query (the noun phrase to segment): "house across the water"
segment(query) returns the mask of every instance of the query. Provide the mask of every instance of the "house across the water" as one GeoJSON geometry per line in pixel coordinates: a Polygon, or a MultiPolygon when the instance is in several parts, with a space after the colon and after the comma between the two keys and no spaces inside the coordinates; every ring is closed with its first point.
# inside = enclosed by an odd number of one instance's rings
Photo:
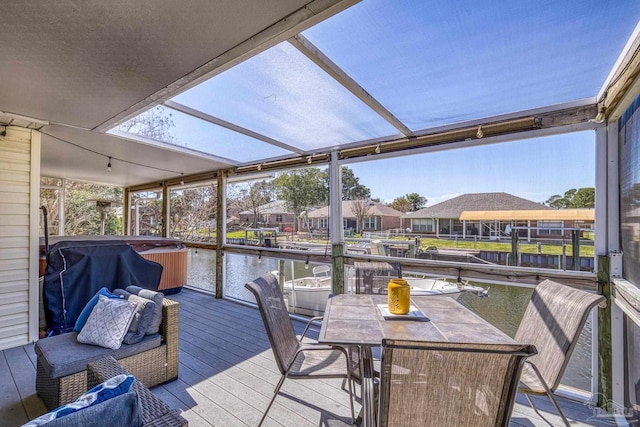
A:
{"type": "Polygon", "coordinates": [[[412,232],[430,234],[440,237],[480,238],[494,240],[509,239],[512,233],[517,232],[520,238],[570,238],[573,230],[592,230],[594,222],[594,209],[555,209],[533,201],[502,192],[486,193],[465,194],[429,207],[405,214],[403,218],[412,232]]]}

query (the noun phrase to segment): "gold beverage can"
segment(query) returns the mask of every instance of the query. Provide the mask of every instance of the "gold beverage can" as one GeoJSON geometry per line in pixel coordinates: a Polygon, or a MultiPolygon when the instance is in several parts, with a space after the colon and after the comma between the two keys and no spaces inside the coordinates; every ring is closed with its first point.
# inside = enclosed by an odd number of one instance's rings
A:
{"type": "Polygon", "coordinates": [[[393,314],[404,315],[409,313],[410,305],[410,287],[405,279],[395,278],[388,281],[388,309],[393,314]]]}

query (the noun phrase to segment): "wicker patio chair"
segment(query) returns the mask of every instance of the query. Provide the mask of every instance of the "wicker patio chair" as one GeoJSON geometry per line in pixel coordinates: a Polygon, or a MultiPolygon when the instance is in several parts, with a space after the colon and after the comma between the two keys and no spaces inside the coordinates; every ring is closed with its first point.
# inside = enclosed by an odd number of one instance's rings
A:
{"type": "Polygon", "coordinates": [[[557,402],[553,394],[558,387],[590,312],[596,305],[605,300],[603,296],[571,288],[546,279],[536,287],[515,336],[516,341],[529,343],[535,345],[539,353],[526,362],[522,372],[519,391],[524,393],[533,409],[539,412],[528,394],[547,394],[566,425],[570,426],[568,421],[557,402]]]}
{"type": "Polygon", "coordinates": [[[272,349],[281,377],[275,389],[274,394],[258,425],[262,425],[286,378],[287,379],[317,379],[340,378],[346,379],[348,384],[351,410],[352,422],[355,421],[354,411],[352,374],[346,349],[342,347],[322,345],[311,343],[301,343],[296,336],[277,278],[273,273],[268,273],[244,285],[255,297],[272,349]]]}
{"type": "Polygon", "coordinates": [[[399,427],[406,426],[508,426],[517,390],[519,376],[525,359],[536,353],[535,347],[521,344],[503,345],[443,343],[390,340],[385,339],[382,343],[382,370],[379,396],[378,425],[399,427]]]}
{"type": "Polygon", "coordinates": [[[354,262],[355,272],[355,294],[386,294],[388,282],[392,278],[398,278],[402,276],[401,267],[399,263],[377,262],[354,262]]]}

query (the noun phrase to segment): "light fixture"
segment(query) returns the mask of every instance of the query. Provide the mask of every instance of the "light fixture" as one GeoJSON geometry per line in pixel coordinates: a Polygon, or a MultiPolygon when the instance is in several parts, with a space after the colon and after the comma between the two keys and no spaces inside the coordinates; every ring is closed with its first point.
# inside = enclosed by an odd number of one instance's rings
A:
{"type": "Polygon", "coordinates": [[[484,135],[484,133],[482,129],[482,126],[478,126],[478,128],[476,134],[477,138],[482,138],[484,135]]]}
{"type": "Polygon", "coordinates": [[[603,123],[605,120],[605,115],[606,107],[603,105],[599,107],[598,112],[596,116],[593,121],[596,123],[603,123]]]}
{"type": "Polygon", "coordinates": [[[380,144],[376,145],[376,146],[374,150],[375,153],[378,154],[381,152],[380,144]]]}
{"type": "Polygon", "coordinates": [[[180,185],[183,186],[185,185],[184,178],[184,173],[181,173],[181,178],[180,185]]]}
{"type": "Polygon", "coordinates": [[[304,268],[307,269],[309,269],[309,257],[307,257],[304,268]]]}
{"type": "Polygon", "coordinates": [[[108,160],[107,171],[110,172],[112,171],[111,157],[109,157],[108,160]]]}
{"type": "Polygon", "coordinates": [[[261,171],[262,167],[262,165],[260,164],[258,164],[256,169],[258,170],[256,171],[261,171]]]}
{"type": "Polygon", "coordinates": [[[194,256],[198,257],[196,256],[198,256],[198,251],[196,247],[194,254],[194,256]]]}
{"type": "Polygon", "coordinates": [[[262,254],[263,253],[259,252],[258,263],[262,263],[262,254]]]}
{"type": "Polygon", "coordinates": [[[6,130],[7,126],[5,125],[3,125],[3,129],[1,133],[0,131],[0,136],[3,137],[5,137],[7,134],[6,130]]]}
{"type": "Polygon", "coordinates": [[[312,157],[310,154],[307,158],[307,162],[308,164],[312,164],[312,157]]]}

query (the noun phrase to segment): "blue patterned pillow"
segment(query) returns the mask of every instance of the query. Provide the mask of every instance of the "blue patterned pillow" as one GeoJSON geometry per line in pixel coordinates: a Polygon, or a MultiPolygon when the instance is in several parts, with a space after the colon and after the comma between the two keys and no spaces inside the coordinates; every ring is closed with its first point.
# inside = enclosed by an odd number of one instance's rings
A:
{"type": "Polygon", "coordinates": [[[105,296],[109,298],[121,299],[125,298],[121,295],[117,295],[112,293],[105,287],[103,287],[93,296],[85,306],[79,315],[77,319],[73,330],[79,333],[82,329],[86,323],[93,309],[97,303],[100,295],[105,296]]]}
{"type": "Polygon", "coordinates": [[[120,374],[103,382],[85,393],[74,402],[58,407],[50,412],[30,421],[21,427],[33,427],[42,425],[54,420],[98,404],[117,396],[127,393],[130,389],[135,379],[132,375],[120,374]]]}

